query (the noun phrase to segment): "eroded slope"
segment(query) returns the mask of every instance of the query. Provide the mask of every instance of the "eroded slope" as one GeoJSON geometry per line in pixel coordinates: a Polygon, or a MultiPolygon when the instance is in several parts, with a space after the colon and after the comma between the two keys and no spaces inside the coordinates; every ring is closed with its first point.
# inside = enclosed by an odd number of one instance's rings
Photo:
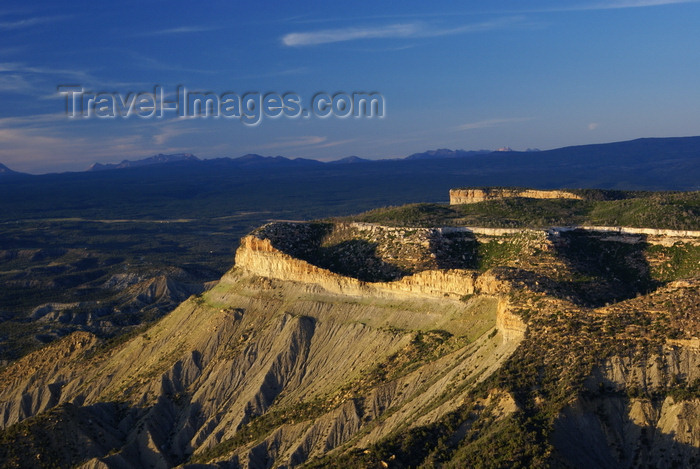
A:
{"type": "Polygon", "coordinates": [[[14,364],[0,372],[0,414],[4,427],[1,459],[7,465],[85,465],[89,467],[171,466],[186,463],[207,463],[225,467],[329,466],[350,467],[442,465],[446,467],[578,465],[635,467],[643,462],[691,464],[697,458],[700,429],[697,420],[698,309],[697,246],[688,240],[664,240],[610,233],[389,228],[363,224],[314,224],[280,223],[263,227],[242,240],[234,267],[211,291],[192,297],[154,326],[118,343],[105,344],[88,334],[73,335],[14,364]],[[343,274],[349,261],[364,267],[354,278],[343,274]],[[60,443],[45,436],[58,432],[67,435],[60,443]]]}
{"type": "Polygon", "coordinates": [[[21,465],[26,455],[36,452],[62,464],[77,464],[103,450],[97,460],[114,467],[146,464],[165,467],[184,462],[227,460],[257,468],[270,458],[281,463],[300,463],[344,444],[365,446],[396,430],[430,423],[457,407],[471,388],[493,373],[514,351],[525,329],[520,319],[508,316],[507,285],[491,276],[469,271],[423,271],[394,282],[369,283],[332,273],[275,249],[268,241],[252,238],[244,239],[237,256],[237,266],[207,293],[192,298],[152,327],[121,344],[103,347],[91,334],[73,335],[10,366],[2,374],[2,414],[6,441],[22,440],[22,444],[6,446],[5,461],[21,465]],[[66,443],[75,452],[42,448],[39,429],[55,421],[76,437],[66,443]],[[108,431],[100,426],[90,435],[72,409],[95,415],[94,421],[114,423],[108,431]],[[86,438],[95,442],[86,453],[78,450],[86,438]],[[104,443],[99,435],[114,435],[104,443]]]}

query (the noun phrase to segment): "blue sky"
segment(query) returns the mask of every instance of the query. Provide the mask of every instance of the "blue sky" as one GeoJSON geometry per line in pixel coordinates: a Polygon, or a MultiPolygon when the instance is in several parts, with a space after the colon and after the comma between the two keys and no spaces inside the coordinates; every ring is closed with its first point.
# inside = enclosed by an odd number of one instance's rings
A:
{"type": "Polygon", "coordinates": [[[632,0],[404,2],[241,2],[119,1],[3,1],[0,12],[0,162],[16,170],[36,173],[85,169],[92,161],[110,162],[162,153],[188,152],[207,158],[255,153],[330,160],[352,155],[375,159],[400,156],[435,148],[490,149],[506,146],[519,150],[654,137],[700,135],[700,1],[632,0]],[[317,92],[380,92],[386,101],[383,119],[297,118],[264,119],[255,127],[231,119],[84,119],[67,119],[64,100],[56,86],[68,84],[110,93],[149,92],[157,84],[172,94],[178,85],[213,93],[296,92],[306,103],[317,92]]]}

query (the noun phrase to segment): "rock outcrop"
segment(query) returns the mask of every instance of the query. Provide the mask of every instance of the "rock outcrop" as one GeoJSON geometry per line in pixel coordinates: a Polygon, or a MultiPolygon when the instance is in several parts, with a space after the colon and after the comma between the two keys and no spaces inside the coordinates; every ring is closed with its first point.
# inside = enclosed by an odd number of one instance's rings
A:
{"type": "Polygon", "coordinates": [[[548,199],[582,199],[584,198],[571,192],[556,190],[511,189],[483,188],[485,189],[451,189],[449,193],[451,205],[456,205],[476,203],[491,200],[516,197],[523,198],[548,199]]]}
{"type": "MultiPolygon", "coordinates": [[[[236,259],[237,264],[210,292],[191,298],[149,330],[118,347],[101,351],[94,336],[71,336],[48,349],[27,356],[0,375],[3,385],[0,410],[3,428],[26,420],[26,425],[46,425],[40,417],[50,411],[67,429],[66,448],[78,448],[83,438],[96,442],[84,467],[114,467],[146,465],[165,468],[187,460],[193,452],[193,460],[238,461],[243,467],[265,467],[270,459],[293,466],[355,440],[361,432],[364,436],[354,445],[369,445],[408,423],[416,427],[436,420],[459,406],[469,388],[490,376],[517,349],[525,325],[514,316],[498,320],[509,304],[502,296],[508,285],[494,277],[464,270],[427,270],[390,282],[365,282],[331,272],[276,249],[269,240],[250,235],[242,240],[236,259]],[[261,441],[241,437],[241,428],[277,415],[288,415],[261,441]],[[226,452],[219,448],[236,437],[245,443],[226,452]],[[432,346],[419,353],[424,337],[424,330],[432,346]],[[98,422],[105,427],[86,427],[82,419],[98,422]],[[98,434],[111,434],[109,442],[99,443],[98,434]],[[123,403],[113,408],[100,403],[123,403]],[[71,406],[80,407],[82,414],[76,414],[71,406]],[[473,383],[465,389],[463,379],[473,383]]],[[[69,451],[54,453],[66,464],[78,464],[69,451]]]]}
{"type": "MultiPolygon", "coordinates": [[[[686,312],[697,303],[697,281],[678,280],[652,293],[596,309],[573,303],[574,289],[567,284],[581,259],[568,258],[568,264],[555,257],[564,249],[546,233],[480,232],[462,228],[406,229],[364,224],[334,226],[282,223],[269,225],[240,240],[235,266],[210,290],[193,296],[155,324],[118,343],[106,344],[87,332],[71,335],[0,370],[0,425],[9,444],[0,449],[0,460],[10,465],[23,458],[61,466],[162,468],[201,463],[219,467],[254,468],[362,464],[366,467],[418,464],[429,466],[443,459],[459,467],[480,465],[469,457],[470,448],[508,447],[514,435],[521,453],[543,447],[549,462],[576,467],[637,467],[645,460],[662,467],[667,460],[691,466],[700,446],[699,399],[686,395],[700,378],[695,320],[686,312]],[[478,269],[437,267],[436,258],[484,242],[495,266],[478,269]],[[397,253],[406,253],[394,280],[362,280],[330,270],[358,252],[375,265],[367,274],[392,272],[397,253]],[[666,341],[640,331],[642,324],[657,331],[675,331],[666,341]],[[535,422],[546,422],[542,428],[525,428],[535,422]],[[587,356],[592,348],[607,354],[587,356]],[[419,442],[404,448],[403,441],[419,442]]],[[[152,296],[159,296],[168,284],[153,284],[152,296]]],[[[596,280],[593,273],[576,278],[577,282],[596,280]]],[[[125,290],[138,284],[126,278],[125,290]]]]}
{"type": "Polygon", "coordinates": [[[664,346],[659,355],[613,356],[596,368],[585,384],[588,391],[562,410],[555,422],[552,439],[561,459],[576,467],[694,467],[700,452],[700,399],[675,398],[662,392],[679,377],[691,382],[700,380],[700,354],[691,349],[675,346],[664,346]]]}
{"type": "MultiPolygon", "coordinates": [[[[511,287],[507,282],[489,273],[481,273],[471,270],[428,270],[416,273],[391,282],[366,282],[337,274],[285,253],[274,247],[268,238],[262,239],[255,235],[250,235],[243,238],[236,254],[236,267],[250,273],[264,277],[310,285],[315,285],[329,292],[353,297],[360,296],[367,298],[386,298],[400,300],[408,296],[435,298],[452,298],[457,299],[476,294],[485,295],[501,295],[508,292],[511,287]]],[[[508,302],[502,298],[498,303],[497,327],[507,339],[522,339],[526,329],[526,325],[521,318],[509,312],[508,302]]]]}
{"type": "Polygon", "coordinates": [[[480,275],[474,271],[453,269],[449,270],[429,270],[416,273],[391,282],[366,282],[340,275],[300,259],[295,258],[273,247],[269,239],[262,239],[252,235],[243,238],[236,254],[236,266],[256,275],[276,279],[317,285],[330,292],[353,296],[364,295],[396,298],[408,294],[432,297],[447,297],[458,298],[476,293],[493,294],[505,292],[508,288],[495,278],[487,274],[480,275]]]}

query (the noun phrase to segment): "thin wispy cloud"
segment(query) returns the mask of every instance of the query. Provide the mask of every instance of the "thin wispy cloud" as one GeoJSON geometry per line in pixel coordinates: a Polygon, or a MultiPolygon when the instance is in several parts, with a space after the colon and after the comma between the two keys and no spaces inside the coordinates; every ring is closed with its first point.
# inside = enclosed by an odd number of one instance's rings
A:
{"type": "Polygon", "coordinates": [[[607,10],[638,8],[644,8],[695,3],[700,2],[700,0],[612,0],[603,2],[585,3],[570,5],[564,5],[540,9],[527,9],[519,11],[522,13],[532,13],[563,12],[588,11],[607,10]]]}
{"type": "Polygon", "coordinates": [[[364,39],[414,37],[419,32],[419,28],[414,24],[395,24],[379,27],[367,27],[347,28],[307,32],[292,33],[285,35],[282,39],[283,44],[287,46],[307,46],[364,39]]]}
{"type": "Polygon", "coordinates": [[[0,92],[9,92],[30,93],[35,90],[34,85],[24,77],[18,74],[0,74],[0,92]]]}
{"type": "Polygon", "coordinates": [[[164,146],[154,143],[147,137],[137,133],[121,136],[109,136],[98,139],[88,136],[82,136],[48,133],[31,129],[0,129],[0,161],[16,171],[44,172],[56,169],[69,169],[79,170],[84,169],[94,161],[116,161],[126,158],[141,157],[146,154],[152,154],[160,152],[170,153],[190,151],[189,147],[164,146]],[[75,155],[81,155],[78,160],[75,155]]]}
{"type": "Polygon", "coordinates": [[[0,62],[0,92],[20,93],[34,96],[35,98],[42,99],[47,98],[47,87],[55,89],[56,83],[62,81],[87,83],[94,80],[90,74],[80,70],[49,67],[39,67],[18,62],[0,62]],[[49,85],[47,82],[49,80],[55,81],[49,85]]]}
{"type": "Polygon", "coordinates": [[[136,37],[155,36],[177,35],[186,34],[208,32],[221,29],[221,27],[217,26],[180,26],[182,27],[168,28],[159,30],[151,31],[146,31],[133,34],[132,36],[136,37]]]}
{"type": "Polygon", "coordinates": [[[465,10],[439,11],[430,13],[422,12],[411,13],[407,12],[378,15],[369,15],[326,17],[315,17],[309,14],[293,16],[277,20],[280,23],[303,25],[304,24],[317,24],[353,21],[361,22],[366,21],[409,21],[417,19],[433,18],[439,19],[474,16],[479,15],[511,15],[548,12],[596,10],[651,7],[678,4],[698,3],[700,0],[609,0],[594,2],[584,2],[565,5],[560,2],[556,7],[529,7],[499,9],[492,6],[485,8],[477,8],[465,10]]]}
{"type": "MultiPolygon", "coordinates": [[[[333,22],[364,21],[399,21],[424,20],[427,18],[440,19],[481,15],[497,15],[504,14],[503,10],[488,9],[482,10],[476,8],[469,10],[435,11],[429,13],[424,11],[411,13],[405,11],[388,14],[348,16],[348,15],[332,17],[314,17],[310,15],[303,15],[294,17],[286,18],[279,22],[297,24],[329,23],[333,22]]],[[[513,14],[510,10],[507,14],[513,14]]]]}
{"type": "Polygon", "coordinates": [[[416,22],[378,26],[370,26],[343,28],[314,31],[289,33],[282,37],[282,43],[287,46],[292,47],[310,46],[333,43],[369,39],[412,38],[420,38],[452,35],[501,29],[513,25],[523,19],[519,17],[507,17],[485,22],[475,23],[453,27],[436,26],[429,24],[416,22]]]}
{"type": "Polygon", "coordinates": [[[6,20],[0,21],[0,30],[10,31],[14,30],[23,29],[54,22],[61,21],[71,18],[71,15],[58,15],[56,16],[38,16],[13,20],[6,20]]]}
{"type": "Polygon", "coordinates": [[[270,149],[290,147],[308,146],[317,145],[321,144],[327,141],[327,137],[321,136],[300,136],[302,137],[285,138],[280,140],[276,142],[258,146],[257,148],[262,149],[270,149]]]}
{"type": "Polygon", "coordinates": [[[191,151],[191,147],[183,147],[170,143],[182,135],[202,132],[175,121],[159,121],[123,123],[134,131],[96,138],[76,131],[78,127],[93,125],[90,121],[77,121],[68,119],[64,113],[48,113],[0,118],[0,161],[15,170],[44,172],[57,168],[65,169],[65,165],[69,165],[73,169],[84,169],[90,163],[97,161],[111,161],[161,152],[172,153],[191,151]]]}
{"type": "Polygon", "coordinates": [[[310,136],[292,137],[279,139],[278,141],[267,144],[255,146],[252,151],[265,151],[283,149],[283,154],[292,152],[297,148],[303,148],[302,151],[306,152],[326,149],[336,147],[350,143],[355,142],[357,139],[330,140],[324,136],[316,136],[312,135],[310,136]]]}
{"type": "Polygon", "coordinates": [[[307,12],[307,14],[296,15],[279,19],[278,21],[284,23],[295,23],[307,21],[310,19],[310,16],[307,12]]]}
{"type": "Polygon", "coordinates": [[[456,130],[471,130],[487,128],[508,124],[513,123],[523,122],[532,120],[533,118],[528,117],[526,118],[499,118],[489,119],[463,124],[457,127],[456,126],[456,130]]]}
{"type": "Polygon", "coordinates": [[[200,134],[204,131],[200,128],[191,126],[187,121],[178,119],[179,120],[173,120],[157,121],[152,125],[153,129],[153,135],[152,140],[155,145],[160,146],[164,146],[174,139],[179,138],[185,135],[195,133],[200,134]]]}
{"type": "Polygon", "coordinates": [[[356,139],[347,139],[345,140],[341,140],[328,142],[315,146],[315,148],[320,149],[335,147],[356,141],[356,139]]]}
{"type": "Polygon", "coordinates": [[[77,70],[30,66],[23,63],[13,62],[0,62],[0,73],[38,74],[45,75],[58,76],[77,79],[80,80],[87,80],[91,76],[86,72],[77,70]]]}
{"type": "Polygon", "coordinates": [[[651,7],[668,5],[690,3],[697,3],[699,0],[620,0],[604,3],[591,5],[590,9],[612,9],[635,8],[651,7]]]}
{"type": "Polygon", "coordinates": [[[45,113],[43,114],[35,114],[23,116],[16,116],[0,118],[0,127],[5,128],[25,127],[40,128],[54,125],[58,123],[66,121],[66,113],[45,113]]]}

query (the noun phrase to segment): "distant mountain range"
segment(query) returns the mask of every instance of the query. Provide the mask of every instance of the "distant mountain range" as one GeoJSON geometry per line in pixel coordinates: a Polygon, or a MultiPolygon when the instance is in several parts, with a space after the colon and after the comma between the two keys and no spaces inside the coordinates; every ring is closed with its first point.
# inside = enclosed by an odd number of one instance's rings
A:
{"type": "Polygon", "coordinates": [[[431,150],[420,153],[415,153],[406,157],[405,160],[423,160],[428,159],[451,158],[461,158],[492,153],[492,150],[484,150],[468,151],[462,150],[438,149],[436,150],[431,150]]]}
{"type": "Polygon", "coordinates": [[[101,171],[108,170],[129,168],[146,166],[183,161],[201,161],[195,156],[188,153],[183,153],[179,154],[159,154],[144,159],[132,161],[130,160],[124,160],[119,163],[107,163],[109,164],[93,163],[86,171],[101,171]]]}
{"type": "Polygon", "coordinates": [[[0,177],[13,174],[18,174],[18,173],[9,169],[9,168],[2,164],[0,164],[0,177]]]}
{"type": "MultiPolygon", "coordinates": [[[[180,164],[187,163],[200,163],[204,161],[226,161],[242,167],[258,167],[272,165],[276,166],[285,165],[295,165],[293,166],[332,164],[337,165],[365,163],[369,163],[382,160],[372,160],[355,156],[351,156],[327,162],[312,159],[300,158],[289,158],[282,156],[264,156],[257,154],[248,154],[235,158],[226,157],[207,160],[202,160],[190,153],[179,153],[177,154],[159,154],[142,159],[134,160],[123,160],[119,163],[94,163],[87,168],[86,172],[92,172],[152,166],[176,163],[180,164]]],[[[468,151],[460,150],[438,149],[410,155],[403,159],[408,160],[420,160],[450,158],[460,158],[491,153],[491,150],[468,151]]],[[[0,177],[4,174],[25,174],[13,171],[0,163],[0,177]]]]}
{"type": "Polygon", "coordinates": [[[263,156],[256,154],[248,154],[237,158],[222,158],[219,160],[225,160],[240,166],[249,167],[258,167],[272,165],[278,166],[283,165],[293,165],[297,166],[302,165],[318,165],[323,163],[317,160],[301,158],[296,158],[292,159],[281,156],[263,156]]]}
{"type": "MultiPolygon", "coordinates": [[[[314,168],[347,172],[357,170],[368,171],[370,165],[375,173],[392,170],[407,174],[415,170],[415,164],[428,165],[422,171],[454,170],[483,184],[477,175],[490,175],[490,185],[509,184],[569,187],[611,187],[632,189],[637,188],[673,188],[700,190],[700,185],[692,180],[700,180],[700,137],[680,137],[676,138],[646,138],[620,142],[565,147],[546,151],[533,150],[513,151],[506,146],[495,151],[481,150],[476,151],[439,149],[412,154],[402,159],[368,160],[355,155],[328,162],[302,158],[249,154],[236,158],[227,157],[202,160],[189,153],[161,154],[138,160],[124,160],[119,163],[93,164],[85,172],[89,173],[116,170],[134,170],[143,169],[152,172],[154,167],[176,169],[183,167],[202,172],[233,169],[281,169],[309,170],[314,168]]],[[[13,171],[0,164],[0,178],[11,179],[29,175],[13,171]]]]}
{"type": "Polygon", "coordinates": [[[366,159],[356,156],[351,156],[336,160],[335,160],[328,162],[331,164],[352,164],[361,163],[372,162],[373,160],[366,159]]]}

